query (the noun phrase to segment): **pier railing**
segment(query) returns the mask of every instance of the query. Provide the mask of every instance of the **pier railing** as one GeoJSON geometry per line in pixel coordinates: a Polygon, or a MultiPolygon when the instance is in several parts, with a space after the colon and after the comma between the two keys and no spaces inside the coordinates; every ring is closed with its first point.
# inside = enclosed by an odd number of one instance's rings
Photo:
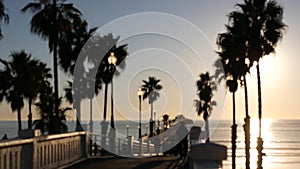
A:
{"type": "Polygon", "coordinates": [[[58,168],[65,165],[69,164],[86,157],[87,153],[87,136],[85,132],[74,132],[68,133],[55,135],[41,136],[37,136],[32,138],[7,140],[0,141],[0,169],[23,169],[58,168]]]}
{"type": "Polygon", "coordinates": [[[120,136],[116,136],[113,138],[110,136],[101,135],[101,134],[90,133],[89,135],[89,139],[91,139],[93,143],[95,143],[103,148],[108,151],[112,153],[127,157],[140,156],[150,156],[158,153],[155,150],[155,145],[149,140],[144,138],[135,140],[132,136],[124,137],[120,136]]]}

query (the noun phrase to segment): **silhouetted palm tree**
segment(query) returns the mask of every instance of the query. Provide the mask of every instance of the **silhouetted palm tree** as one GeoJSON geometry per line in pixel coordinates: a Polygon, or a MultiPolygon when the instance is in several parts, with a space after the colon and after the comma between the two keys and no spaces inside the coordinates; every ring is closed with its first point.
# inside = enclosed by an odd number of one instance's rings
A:
{"type": "MultiPolygon", "coordinates": [[[[82,56],[85,56],[86,59],[88,59],[88,55],[83,48],[88,40],[96,30],[96,28],[93,28],[87,31],[87,22],[82,21],[79,27],[74,31],[70,32],[60,40],[59,47],[60,45],[59,52],[59,63],[63,71],[67,74],[73,76],[73,82],[69,82],[69,88],[68,87],[64,90],[72,95],[72,100],[69,100],[72,105],[73,103],[77,113],[76,122],[77,120],[76,126],[76,130],[81,130],[82,128],[80,124],[81,117],[81,100],[87,97],[86,90],[91,90],[91,93],[97,94],[101,87],[101,82],[99,85],[99,81],[96,81],[95,88],[94,90],[86,87],[93,85],[87,83],[93,78],[88,79],[86,69],[84,66],[84,63],[77,60],[81,51],[83,53],[82,56]],[[77,72],[80,68],[82,75],[74,75],[75,62],[77,65],[77,72]],[[74,81],[78,84],[74,85],[70,85],[70,83],[73,83],[74,81]],[[75,96],[73,101],[73,95],[75,96]]],[[[88,95],[91,96],[91,94],[88,95]]]]}
{"type": "Polygon", "coordinates": [[[65,0],[55,0],[49,1],[39,0],[34,2],[28,3],[21,11],[26,13],[29,9],[34,15],[31,20],[31,32],[41,36],[41,38],[48,41],[48,45],[50,50],[53,54],[54,83],[55,103],[55,111],[58,115],[59,94],[58,85],[58,60],[57,56],[59,47],[59,42],[61,38],[65,36],[69,32],[75,29],[82,23],[81,14],[79,10],[75,8],[73,4],[69,3],[65,3],[65,0]]]}
{"type": "Polygon", "coordinates": [[[50,121],[50,119],[54,119],[53,110],[54,101],[53,96],[53,89],[48,81],[48,84],[47,82],[43,84],[40,89],[41,92],[39,96],[39,100],[35,105],[40,115],[40,119],[35,120],[33,121],[33,125],[35,129],[40,129],[43,135],[44,135],[45,131],[49,131],[49,129],[51,134],[51,126],[49,125],[50,121]]]}
{"type": "Polygon", "coordinates": [[[142,88],[141,88],[144,93],[143,94],[143,100],[147,98],[148,98],[148,101],[151,106],[151,112],[150,125],[150,137],[154,136],[153,135],[153,129],[154,125],[153,116],[153,104],[155,100],[159,97],[159,95],[158,91],[162,89],[162,85],[159,84],[160,80],[161,79],[155,79],[157,78],[153,76],[149,76],[149,80],[148,81],[144,80],[143,81],[144,84],[142,86],[142,88]]]}
{"type": "MultiPolygon", "coordinates": [[[[248,96],[246,76],[249,72],[250,68],[253,64],[253,62],[249,62],[249,58],[247,58],[246,37],[238,31],[245,28],[243,28],[245,22],[244,18],[239,18],[234,20],[234,24],[230,22],[226,27],[227,32],[219,35],[218,44],[222,50],[219,53],[220,56],[227,61],[223,61],[226,69],[229,67],[225,64],[234,63],[236,68],[232,70],[237,77],[241,84],[244,88],[245,98],[245,123],[244,127],[245,131],[245,136],[246,158],[249,159],[250,155],[248,150],[250,145],[250,131],[248,126],[250,125],[250,118],[248,108],[248,96]],[[233,60],[230,62],[227,60],[233,60]]],[[[249,168],[250,166],[249,160],[246,160],[246,168],[249,168]]],[[[221,72],[219,67],[217,65],[217,74],[221,72]]],[[[225,77],[221,77],[221,79],[225,77]]],[[[224,70],[227,71],[229,70],[224,70]]]]}
{"type": "MultiPolygon", "coordinates": [[[[44,83],[49,83],[49,81],[52,77],[51,72],[50,74],[51,69],[46,67],[48,66],[47,65],[37,60],[31,60],[28,67],[26,71],[27,77],[26,81],[23,85],[24,89],[24,97],[29,100],[28,101],[29,112],[28,117],[28,129],[31,129],[32,127],[32,110],[31,108],[32,104],[37,97],[39,93],[44,92],[42,91],[41,90],[43,84],[44,86],[44,83]]],[[[31,55],[28,56],[31,57],[31,55]]]]}
{"type": "Polygon", "coordinates": [[[68,111],[73,110],[73,109],[69,107],[65,107],[63,108],[61,107],[62,99],[63,98],[59,98],[59,108],[58,115],[54,116],[55,108],[55,99],[53,91],[52,86],[50,86],[50,83],[44,83],[41,88],[41,92],[39,96],[39,102],[35,104],[37,107],[37,109],[40,114],[40,119],[34,121],[33,124],[35,127],[35,129],[40,129],[43,134],[44,134],[45,130],[49,132],[49,134],[53,134],[67,132],[68,129],[66,123],[66,117],[65,113],[68,111]],[[55,127],[53,127],[53,124],[55,124],[55,127]]]}
{"type": "MultiPolygon", "coordinates": [[[[221,62],[224,69],[224,75],[217,75],[215,76],[219,76],[219,81],[223,79],[227,79],[226,84],[232,94],[233,114],[232,137],[232,168],[235,168],[235,160],[236,140],[236,133],[237,129],[236,120],[235,97],[235,92],[237,91],[238,87],[238,83],[241,78],[247,70],[247,65],[246,67],[245,61],[243,57],[245,52],[243,52],[245,48],[243,47],[243,43],[240,43],[242,39],[240,39],[240,37],[234,35],[232,32],[228,31],[229,32],[223,33],[218,35],[217,44],[221,50],[221,51],[217,53],[219,54],[220,58],[216,63],[221,62]]],[[[216,73],[219,73],[223,71],[218,71],[221,68],[217,67],[217,71],[216,73]]],[[[229,26],[227,26],[228,30],[229,26]]]]}
{"type": "MultiPolygon", "coordinates": [[[[65,73],[69,75],[73,75],[74,71],[75,64],[77,60],[80,53],[81,52],[83,52],[83,56],[87,57],[87,55],[88,55],[83,47],[92,36],[95,32],[97,28],[92,28],[88,30],[88,25],[86,21],[82,20],[83,21],[78,21],[77,25],[79,25],[77,29],[73,31],[67,32],[66,36],[64,36],[60,39],[59,44],[59,64],[62,69],[65,73]]],[[[83,63],[81,63],[82,65],[83,67],[83,63]]]]}
{"type": "MultiPolygon", "coordinates": [[[[81,83],[80,88],[77,88],[74,90],[73,82],[69,81],[68,82],[68,86],[64,88],[65,94],[65,98],[70,104],[74,104],[74,96],[76,91],[81,90],[84,92],[85,92],[83,96],[84,96],[84,98],[80,98],[82,99],[86,98],[90,99],[90,123],[92,123],[92,100],[95,95],[99,95],[98,94],[101,89],[101,82],[100,84],[96,84],[96,86],[93,90],[93,88],[90,88],[95,84],[91,84],[96,82],[95,81],[93,78],[86,77],[85,81],[81,83]]],[[[76,118],[76,131],[83,130],[79,120],[80,119],[76,118]]],[[[80,106],[77,106],[77,108],[80,108],[80,106]]],[[[81,110],[79,109],[76,111],[80,111],[81,110]]],[[[74,105],[75,109],[77,109],[76,108],[74,105]]]]}
{"type": "Polygon", "coordinates": [[[21,111],[24,106],[24,92],[25,90],[24,85],[30,77],[31,75],[26,71],[30,68],[31,64],[30,55],[29,55],[24,51],[20,51],[22,52],[12,52],[10,56],[12,59],[10,62],[0,59],[0,62],[3,64],[4,68],[1,72],[1,78],[2,80],[0,90],[1,90],[0,95],[1,103],[4,98],[5,98],[8,103],[10,103],[12,111],[17,111],[18,123],[18,131],[22,130],[21,121],[21,111]]]}
{"type": "MultiPolygon", "coordinates": [[[[7,24],[9,23],[9,17],[7,13],[6,14],[6,9],[4,4],[3,4],[2,0],[0,0],[0,23],[1,25],[3,21],[6,25],[7,24]]],[[[1,39],[3,38],[1,26],[0,27],[0,39],[1,39]]]]}
{"type": "Polygon", "coordinates": [[[216,102],[212,100],[213,95],[212,91],[215,90],[216,90],[216,84],[212,81],[211,80],[208,72],[200,74],[200,78],[197,82],[197,92],[199,99],[200,100],[195,100],[198,114],[200,117],[201,113],[205,122],[206,134],[207,134],[206,141],[209,142],[209,128],[208,117],[210,116],[213,106],[217,105],[216,104],[216,102]]]}
{"type": "Polygon", "coordinates": [[[259,121],[259,138],[261,135],[261,120],[262,114],[261,91],[261,84],[259,64],[259,60],[264,56],[275,52],[275,48],[278,42],[283,36],[283,32],[287,26],[283,22],[283,9],[276,1],[272,0],[244,0],[244,4],[237,4],[240,10],[232,12],[230,15],[233,21],[239,18],[246,18],[246,21],[244,23],[243,29],[239,30],[242,33],[247,37],[247,52],[250,62],[254,62],[256,61],[258,88],[259,105],[258,109],[259,121]]]}
{"type": "MultiPolygon", "coordinates": [[[[231,12],[229,16],[229,23],[226,28],[232,33],[239,37],[243,38],[243,42],[241,42],[239,46],[245,47],[245,59],[247,58],[249,62],[249,67],[251,67],[255,61],[256,62],[258,87],[258,107],[259,125],[259,129],[258,150],[262,150],[261,129],[262,106],[261,99],[261,82],[260,77],[259,62],[260,58],[271,53],[275,53],[275,48],[278,42],[282,37],[286,26],[283,22],[283,11],[282,7],[278,5],[276,1],[272,0],[244,0],[244,4],[237,4],[238,10],[231,12]]],[[[247,105],[246,106],[246,115],[248,110],[247,105]]],[[[244,74],[244,84],[246,79],[244,74]]],[[[245,86],[245,95],[247,92],[245,86]]],[[[236,48],[240,48],[237,45],[236,48]]],[[[250,116],[246,116],[246,118],[250,116]]]]}
{"type": "Polygon", "coordinates": [[[236,115],[235,108],[235,92],[237,91],[238,87],[238,80],[239,80],[241,76],[240,74],[242,66],[241,68],[240,64],[244,61],[238,57],[234,52],[236,50],[232,50],[234,46],[233,43],[234,39],[232,34],[226,33],[221,33],[223,34],[219,34],[217,41],[218,46],[220,47],[221,51],[219,52],[218,53],[220,57],[219,61],[221,62],[224,69],[224,71],[225,75],[220,77],[227,79],[226,84],[232,94],[233,106],[233,125],[236,125],[236,120],[235,113],[236,115]]]}

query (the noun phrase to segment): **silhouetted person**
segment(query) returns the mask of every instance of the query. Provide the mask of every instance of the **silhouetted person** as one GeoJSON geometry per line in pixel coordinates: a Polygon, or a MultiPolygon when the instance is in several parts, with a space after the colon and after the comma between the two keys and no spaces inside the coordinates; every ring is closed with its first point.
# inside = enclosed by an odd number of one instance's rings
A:
{"type": "Polygon", "coordinates": [[[7,134],[5,134],[2,138],[2,140],[4,140],[8,139],[7,134]]]}

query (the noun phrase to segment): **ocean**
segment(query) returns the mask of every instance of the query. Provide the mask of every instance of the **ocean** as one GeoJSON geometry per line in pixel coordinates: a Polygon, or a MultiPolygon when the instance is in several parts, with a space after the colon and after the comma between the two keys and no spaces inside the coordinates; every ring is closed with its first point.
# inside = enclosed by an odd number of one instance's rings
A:
{"type": "MultiPolygon", "coordinates": [[[[280,120],[264,119],[262,122],[262,137],[264,142],[263,147],[263,152],[267,155],[263,157],[262,166],[265,169],[299,168],[300,168],[300,120],[280,120]]],[[[213,142],[224,145],[228,147],[228,159],[223,162],[223,168],[228,169],[232,168],[231,149],[231,120],[222,120],[215,131],[211,131],[211,136],[210,140],[213,142]]],[[[243,121],[238,121],[237,135],[236,146],[237,144],[236,155],[236,169],[242,169],[246,168],[245,163],[245,147],[244,138],[243,121]]],[[[257,155],[256,144],[258,133],[257,119],[251,119],[251,131],[250,167],[252,169],[257,168],[257,155]]],[[[137,123],[126,121],[116,121],[115,124],[117,131],[125,135],[131,135],[136,138],[138,134],[137,123]],[[128,131],[126,127],[127,123],[129,126],[128,131]]],[[[7,133],[8,138],[12,138],[17,137],[17,122],[13,121],[0,121],[0,137],[7,133]]],[[[69,131],[74,131],[75,127],[75,121],[69,121],[68,123],[69,131]]],[[[101,122],[94,122],[94,133],[100,133],[99,127],[101,122]]],[[[142,135],[147,133],[146,127],[147,123],[142,123],[142,135]]],[[[27,128],[27,122],[23,121],[22,124],[22,128],[27,128]]]]}

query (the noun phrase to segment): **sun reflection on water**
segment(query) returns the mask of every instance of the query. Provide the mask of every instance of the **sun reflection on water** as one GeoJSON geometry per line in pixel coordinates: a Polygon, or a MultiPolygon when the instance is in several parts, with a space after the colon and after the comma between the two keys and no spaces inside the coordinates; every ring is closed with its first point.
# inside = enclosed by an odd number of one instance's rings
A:
{"type": "MultiPolygon", "coordinates": [[[[257,139],[259,136],[259,121],[260,120],[252,118],[250,124],[250,131],[251,135],[250,140],[251,141],[250,160],[251,168],[257,168],[258,152],[256,148],[257,146],[257,139]]],[[[270,127],[273,121],[272,119],[263,119],[262,122],[262,126],[261,130],[263,142],[263,147],[272,147],[272,144],[274,144],[273,134],[270,127]]],[[[263,149],[262,153],[266,153],[266,156],[263,157],[263,161],[262,165],[264,166],[268,166],[271,162],[270,156],[269,158],[267,155],[266,150],[263,149]]]]}

